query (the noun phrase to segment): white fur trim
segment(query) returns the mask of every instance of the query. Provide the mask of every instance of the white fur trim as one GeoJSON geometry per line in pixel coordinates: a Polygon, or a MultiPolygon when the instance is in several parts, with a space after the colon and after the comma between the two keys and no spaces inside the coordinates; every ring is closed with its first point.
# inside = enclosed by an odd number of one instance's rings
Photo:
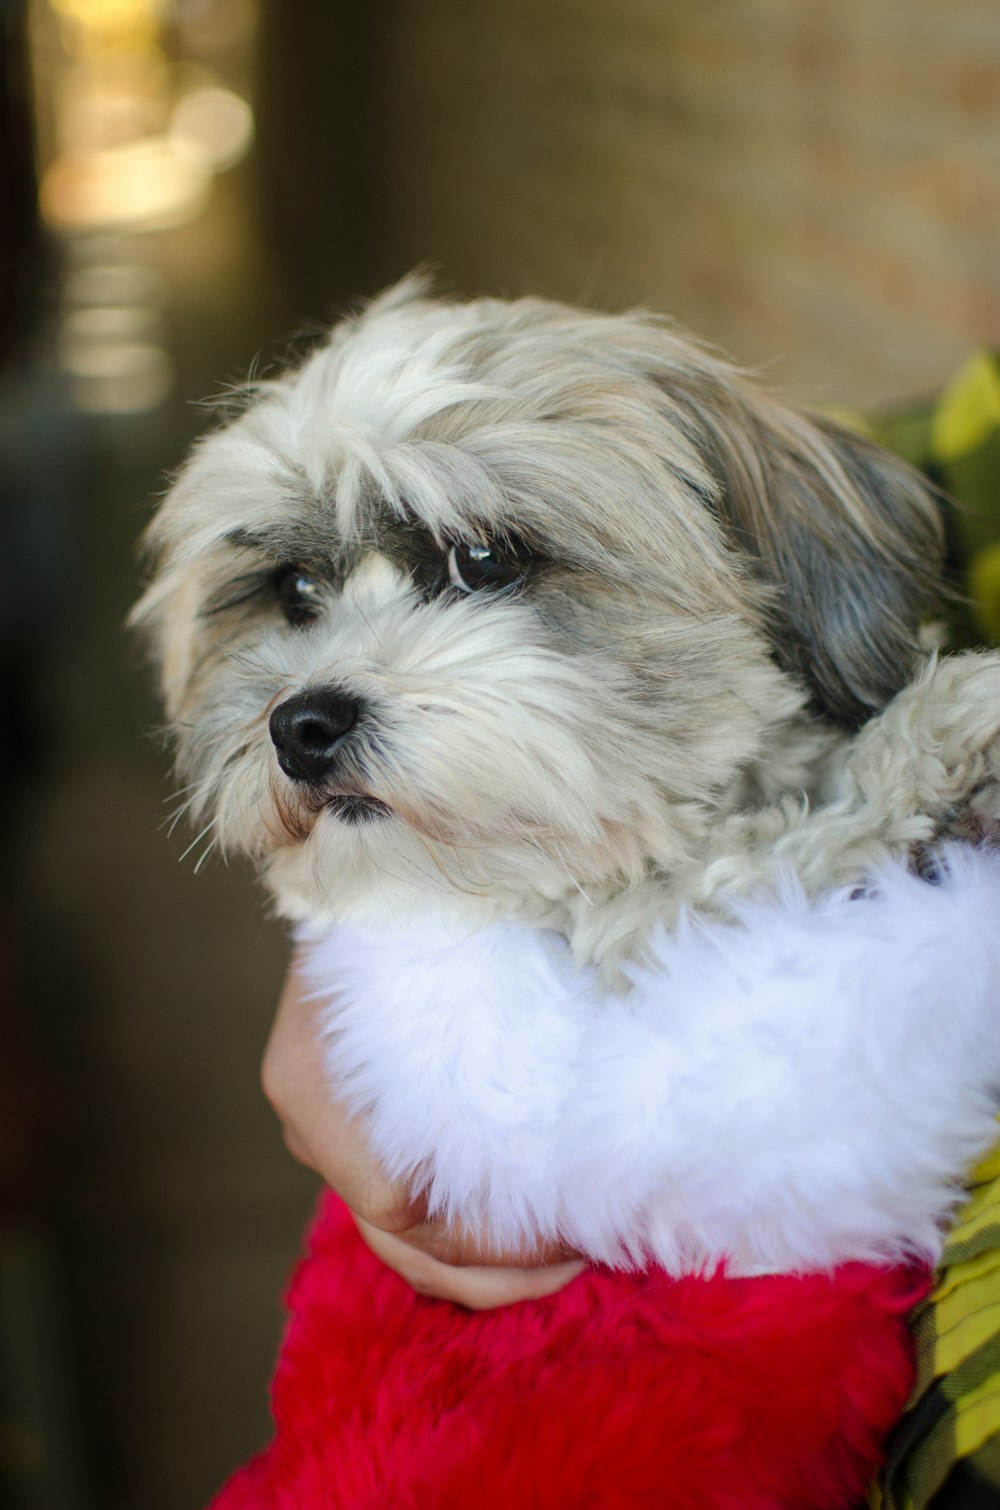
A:
{"type": "Polygon", "coordinates": [[[995,1138],[1000,1066],[1000,854],[952,848],[940,886],[922,883],[897,864],[886,864],[863,897],[842,891],[811,903],[791,881],[776,900],[740,905],[733,923],[686,919],[675,933],[655,938],[653,967],[635,971],[628,996],[601,998],[590,971],[575,968],[561,936],[508,922],[460,938],[437,927],[380,936],[342,925],[309,946],[309,969],[323,1007],[329,1071],[341,1094],[369,1121],[374,1148],[391,1175],[427,1189],[431,1209],[514,1247],[527,1235],[559,1236],[584,1253],[612,1263],[652,1257],[674,1273],[725,1262],[733,1273],[816,1269],[849,1259],[934,1258],[963,1173],[995,1138]]]}

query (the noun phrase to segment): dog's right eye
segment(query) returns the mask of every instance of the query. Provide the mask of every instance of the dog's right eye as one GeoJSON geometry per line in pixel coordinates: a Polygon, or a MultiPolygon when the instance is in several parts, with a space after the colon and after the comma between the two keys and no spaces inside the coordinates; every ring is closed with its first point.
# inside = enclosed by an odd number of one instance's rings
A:
{"type": "Polygon", "coordinates": [[[530,555],[525,546],[510,542],[501,547],[494,543],[481,543],[471,544],[456,542],[450,546],[447,561],[448,581],[454,587],[467,595],[481,590],[496,591],[519,584],[525,577],[530,565],[530,555]]]}
{"type": "Polygon", "coordinates": [[[303,627],[316,619],[321,611],[320,583],[301,566],[294,564],[280,567],[274,576],[275,593],[286,620],[294,627],[303,627]]]}

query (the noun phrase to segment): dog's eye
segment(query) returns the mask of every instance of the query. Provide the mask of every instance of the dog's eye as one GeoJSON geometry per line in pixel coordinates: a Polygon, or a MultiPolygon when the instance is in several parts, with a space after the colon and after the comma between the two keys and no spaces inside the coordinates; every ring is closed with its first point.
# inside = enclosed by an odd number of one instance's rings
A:
{"type": "Polygon", "coordinates": [[[287,565],[278,569],[273,579],[277,598],[286,619],[293,627],[302,627],[313,621],[321,611],[320,584],[305,569],[297,565],[287,565]]]}
{"type": "Polygon", "coordinates": [[[448,578],[450,583],[466,594],[482,590],[499,590],[519,582],[525,575],[530,563],[526,548],[483,543],[477,544],[453,543],[448,552],[448,578]]]}

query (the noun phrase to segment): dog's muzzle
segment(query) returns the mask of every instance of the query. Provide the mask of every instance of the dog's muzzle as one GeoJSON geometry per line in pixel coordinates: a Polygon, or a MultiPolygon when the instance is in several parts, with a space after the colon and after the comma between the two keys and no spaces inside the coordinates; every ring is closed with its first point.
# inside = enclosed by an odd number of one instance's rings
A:
{"type": "Polygon", "coordinates": [[[269,730],[280,768],[293,781],[319,785],[332,775],[342,741],[357,723],[361,710],[360,703],[331,689],[307,689],[278,705],[270,715],[269,730]]]}

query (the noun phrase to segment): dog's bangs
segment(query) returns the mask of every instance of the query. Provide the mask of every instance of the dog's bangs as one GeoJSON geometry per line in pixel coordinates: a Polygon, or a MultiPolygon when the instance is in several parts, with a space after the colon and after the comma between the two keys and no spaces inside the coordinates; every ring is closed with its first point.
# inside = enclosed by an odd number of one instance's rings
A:
{"type": "Polygon", "coordinates": [[[510,520],[509,502],[496,478],[477,458],[458,448],[431,440],[417,440],[396,446],[379,456],[351,454],[337,476],[335,499],[338,526],[346,541],[359,541],[389,517],[394,520],[421,523],[440,545],[455,538],[466,538],[483,528],[494,528],[510,520]]]}

